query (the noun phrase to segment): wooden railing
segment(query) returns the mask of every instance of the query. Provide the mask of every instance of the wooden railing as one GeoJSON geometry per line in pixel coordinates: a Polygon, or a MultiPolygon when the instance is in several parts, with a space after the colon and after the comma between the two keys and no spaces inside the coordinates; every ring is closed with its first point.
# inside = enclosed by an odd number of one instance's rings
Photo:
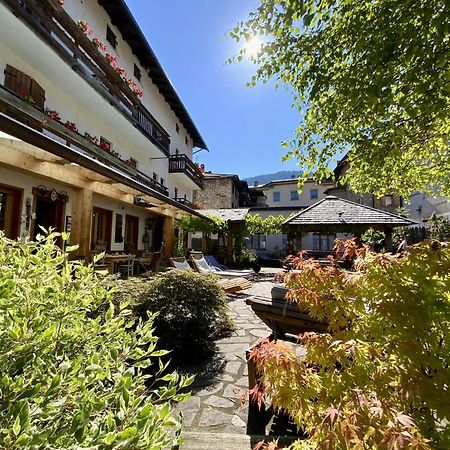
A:
{"type": "Polygon", "coordinates": [[[0,85],[0,111],[18,120],[39,131],[46,130],[61,139],[71,147],[95,160],[100,162],[125,174],[130,178],[147,186],[168,197],[169,192],[167,187],[159,183],[149,176],[133,167],[128,165],[122,160],[110,153],[102,149],[80,134],[68,128],[62,123],[49,117],[36,107],[30,104],[24,99],[0,85]]]}
{"type": "Polygon", "coordinates": [[[97,47],[82,31],[76,23],[59,4],[56,0],[0,0],[9,6],[16,16],[22,19],[50,45],[58,54],[65,61],[112,105],[117,109],[139,130],[167,156],[170,152],[170,136],[140,101],[137,96],[128,85],[109,63],[97,47]]]}
{"type": "Polygon", "coordinates": [[[201,188],[203,188],[203,174],[196,165],[191,161],[187,155],[183,154],[176,155],[170,155],[169,160],[169,173],[184,173],[201,188]]]}

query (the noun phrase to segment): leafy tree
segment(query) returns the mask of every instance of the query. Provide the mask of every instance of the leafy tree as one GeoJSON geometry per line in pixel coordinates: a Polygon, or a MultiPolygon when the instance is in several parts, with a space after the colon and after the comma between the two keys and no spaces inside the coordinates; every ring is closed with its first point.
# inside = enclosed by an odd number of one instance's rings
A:
{"type": "Polygon", "coordinates": [[[54,244],[55,233],[46,237],[38,236],[38,242],[12,241],[0,234],[0,447],[11,449],[160,449],[169,447],[179,440],[180,425],[171,414],[171,404],[186,399],[190,394],[181,394],[177,391],[193,381],[173,373],[162,376],[164,366],[159,357],[168,353],[157,348],[157,338],[153,333],[153,316],[145,323],[135,323],[130,317],[131,312],[126,304],[120,304],[116,309],[110,302],[112,292],[103,287],[96,278],[91,267],[87,267],[79,262],[68,262],[68,255],[54,244]]]}
{"type": "MultiPolygon", "coordinates": [[[[294,139],[283,144],[288,148],[286,158],[297,157],[305,178],[314,173],[318,181],[331,174],[329,168],[334,159],[348,152],[351,166],[345,180],[355,192],[383,194],[389,192],[406,196],[415,190],[437,185],[444,196],[450,193],[450,161],[448,147],[450,128],[449,110],[450,104],[450,12],[447,0],[325,0],[261,0],[261,4],[249,17],[247,21],[239,23],[230,34],[236,40],[247,40],[256,35],[262,36],[263,43],[260,54],[249,58],[259,65],[250,85],[273,78],[293,91],[295,106],[300,114],[300,123],[294,139]]],[[[244,49],[236,59],[243,59],[244,49]]]]}
{"type": "MultiPolygon", "coordinates": [[[[329,332],[322,334],[307,332],[300,335],[300,341],[306,348],[306,356],[299,360],[293,351],[283,343],[263,340],[251,350],[261,382],[252,389],[255,401],[271,403],[275,408],[288,411],[298,426],[307,432],[309,438],[293,445],[291,449],[450,449],[450,394],[448,387],[450,356],[448,332],[450,325],[450,247],[434,242],[415,246],[408,256],[400,257],[387,254],[373,254],[365,248],[356,251],[357,257],[355,265],[361,272],[346,272],[335,266],[321,266],[317,261],[298,258],[298,272],[287,275],[285,281],[290,288],[289,301],[296,303],[313,317],[329,323],[329,332]]],[[[351,244],[348,249],[352,254],[355,250],[351,244]]]]}

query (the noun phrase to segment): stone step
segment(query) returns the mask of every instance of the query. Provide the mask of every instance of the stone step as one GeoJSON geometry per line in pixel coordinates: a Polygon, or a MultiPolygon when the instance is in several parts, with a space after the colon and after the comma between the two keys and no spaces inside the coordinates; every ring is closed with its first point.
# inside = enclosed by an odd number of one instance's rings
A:
{"type": "Polygon", "coordinates": [[[296,440],[292,437],[262,436],[226,433],[196,432],[187,432],[183,432],[184,441],[177,450],[222,450],[226,449],[239,450],[252,450],[257,443],[264,439],[270,442],[271,441],[279,439],[279,443],[287,446],[296,440]]]}

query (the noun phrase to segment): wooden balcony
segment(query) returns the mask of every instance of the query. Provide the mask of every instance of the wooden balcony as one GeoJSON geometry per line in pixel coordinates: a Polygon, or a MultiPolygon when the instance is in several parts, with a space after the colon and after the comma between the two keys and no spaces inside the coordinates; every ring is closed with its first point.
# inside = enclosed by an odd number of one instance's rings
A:
{"type": "Polygon", "coordinates": [[[100,162],[104,165],[125,175],[130,179],[140,183],[168,197],[169,192],[167,187],[159,183],[146,174],[129,165],[124,161],[115,156],[111,153],[102,149],[84,136],[68,128],[62,123],[49,117],[38,108],[30,104],[24,99],[0,85],[0,111],[29,126],[40,131],[45,130],[58,138],[81,154],[87,156],[91,159],[100,162]]]}
{"type": "Polygon", "coordinates": [[[169,155],[169,173],[183,173],[191,179],[198,187],[203,188],[203,175],[197,166],[197,165],[192,162],[187,155],[183,154],[176,155],[169,155]]]}
{"type": "Polygon", "coordinates": [[[77,24],[59,4],[57,0],[2,0],[12,10],[15,15],[23,21],[36,33],[75,71],[84,79],[135,127],[166,155],[170,154],[170,136],[140,101],[138,97],[115,69],[111,65],[93,42],[85,35],[77,24]]]}
{"type": "Polygon", "coordinates": [[[179,203],[189,207],[193,209],[195,209],[195,207],[193,203],[185,198],[178,198],[176,197],[172,199],[176,201],[179,203]]]}

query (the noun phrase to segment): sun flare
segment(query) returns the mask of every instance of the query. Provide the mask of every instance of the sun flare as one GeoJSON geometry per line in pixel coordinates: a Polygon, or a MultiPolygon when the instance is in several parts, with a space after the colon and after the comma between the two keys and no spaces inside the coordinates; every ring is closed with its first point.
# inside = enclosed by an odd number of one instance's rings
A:
{"type": "Polygon", "coordinates": [[[253,36],[246,41],[245,47],[245,51],[248,57],[257,57],[261,49],[261,43],[260,39],[256,36],[253,36]]]}

